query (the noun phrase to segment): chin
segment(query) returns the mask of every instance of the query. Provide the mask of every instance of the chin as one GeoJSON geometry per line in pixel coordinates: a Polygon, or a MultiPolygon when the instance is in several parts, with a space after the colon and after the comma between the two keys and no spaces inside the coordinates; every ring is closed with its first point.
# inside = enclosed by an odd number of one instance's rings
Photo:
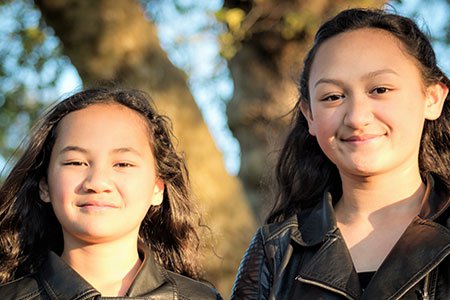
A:
{"type": "Polygon", "coordinates": [[[382,172],[382,168],[376,165],[372,162],[369,163],[361,164],[362,163],[349,165],[340,167],[337,168],[344,173],[359,177],[369,177],[378,175],[382,172]]]}

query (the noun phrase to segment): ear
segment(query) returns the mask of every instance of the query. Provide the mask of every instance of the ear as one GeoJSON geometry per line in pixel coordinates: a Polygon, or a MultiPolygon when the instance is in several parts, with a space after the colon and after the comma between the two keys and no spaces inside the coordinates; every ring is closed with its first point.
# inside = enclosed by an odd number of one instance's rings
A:
{"type": "Polygon", "coordinates": [[[40,198],[43,202],[50,203],[49,191],[47,182],[45,178],[44,177],[40,179],[39,186],[39,194],[40,198]]]}
{"type": "Polygon", "coordinates": [[[161,204],[163,200],[165,185],[163,181],[159,178],[157,178],[155,182],[153,196],[152,198],[151,205],[156,206],[161,205],[161,204]]]}
{"type": "Polygon", "coordinates": [[[317,135],[316,134],[314,125],[314,121],[310,107],[310,105],[305,101],[301,100],[300,104],[300,108],[302,113],[305,117],[308,123],[308,127],[309,133],[313,136],[317,135]]]}
{"type": "Polygon", "coordinates": [[[448,87],[444,83],[440,82],[432,85],[427,88],[426,101],[425,114],[425,118],[429,120],[436,120],[440,116],[449,91],[448,87]]]}

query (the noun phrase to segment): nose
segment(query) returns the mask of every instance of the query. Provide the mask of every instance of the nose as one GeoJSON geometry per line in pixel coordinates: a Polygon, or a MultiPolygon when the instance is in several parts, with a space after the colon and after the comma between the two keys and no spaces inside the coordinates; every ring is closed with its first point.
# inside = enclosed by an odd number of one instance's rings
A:
{"type": "Polygon", "coordinates": [[[99,167],[90,167],[89,171],[82,184],[82,190],[86,193],[106,193],[111,192],[111,184],[108,172],[99,167]]]}
{"type": "Polygon", "coordinates": [[[365,95],[361,95],[361,96],[348,99],[347,104],[346,111],[344,119],[344,125],[355,129],[359,129],[364,127],[372,122],[374,117],[372,107],[370,102],[365,95]]]}

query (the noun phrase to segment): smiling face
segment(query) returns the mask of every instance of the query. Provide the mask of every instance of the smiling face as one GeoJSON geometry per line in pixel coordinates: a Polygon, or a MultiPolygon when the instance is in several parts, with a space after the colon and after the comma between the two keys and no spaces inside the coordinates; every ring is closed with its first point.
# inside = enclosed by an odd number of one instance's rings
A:
{"type": "Polygon", "coordinates": [[[402,49],[401,42],[386,31],[375,29],[359,29],[340,34],[326,41],[319,47],[313,62],[309,79],[310,105],[302,103],[302,110],[308,121],[310,133],[316,137],[321,148],[330,160],[335,163],[342,175],[371,176],[393,171],[400,176],[412,171],[418,174],[418,155],[421,135],[425,119],[436,119],[439,115],[442,107],[444,91],[441,84],[425,87],[415,60],[402,49]]]}
{"type": "Polygon", "coordinates": [[[149,140],[150,134],[144,118],[134,111],[124,106],[116,104],[95,104],[83,109],[70,113],[61,120],[57,128],[57,136],[52,150],[48,171],[47,182],[42,180],[40,186],[42,200],[51,203],[56,216],[62,227],[65,246],[69,243],[98,243],[128,238],[136,242],[140,225],[150,206],[160,204],[163,198],[164,183],[156,176],[154,158],[149,140]]]}

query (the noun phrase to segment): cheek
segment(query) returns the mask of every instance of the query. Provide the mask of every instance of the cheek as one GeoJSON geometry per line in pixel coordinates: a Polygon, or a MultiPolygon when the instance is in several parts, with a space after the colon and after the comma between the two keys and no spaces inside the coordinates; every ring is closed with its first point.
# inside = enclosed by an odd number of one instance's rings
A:
{"type": "Polygon", "coordinates": [[[338,118],[333,118],[329,116],[324,116],[323,114],[318,117],[314,120],[313,128],[315,132],[315,136],[320,147],[324,153],[329,159],[333,161],[333,158],[338,147],[337,142],[337,138],[339,126],[338,118]]]}
{"type": "Polygon", "coordinates": [[[117,176],[114,180],[116,186],[119,192],[123,197],[129,201],[136,201],[139,205],[150,201],[149,196],[153,194],[154,179],[151,172],[139,172],[139,173],[117,176]]]}
{"type": "Polygon", "coordinates": [[[71,205],[71,201],[73,198],[70,194],[71,189],[65,177],[61,176],[57,176],[57,174],[53,174],[49,173],[48,182],[50,202],[57,219],[62,225],[70,214],[68,209],[71,205]]]}
{"type": "Polygon", "coordinates": [[[67,200],[68,197],[76,192],[81,183],[81,179],[74,175],[65,173],[57,172],[51,173],[50,171],[48,181],[49,187],[49,191],[50,199],[53,201],[63,202],[67,200]]]}
{"type": "Polygon", "coordinates": [[[339,122],[338,124],[337,118],[324,114],[319,114],[314,117],[314,118],[311,129],[313,130],[315,134],[314,134],[319,141],[327,141],[334,137],[339,127],[339,122]]]}
{"type": "Polygon", "coordinates": [[[425,120],[424,111],[424,107],[420,105],[420,102],[414,103],[409,103],[405,105],[398,105],[394,107],[385,107],[382,111],[378,116],[378,117],[389,129],[392,133],[394,137],[401,139],[406,144],[407,139],[413,137],[420,138],[423,128],[425,120]]]}

